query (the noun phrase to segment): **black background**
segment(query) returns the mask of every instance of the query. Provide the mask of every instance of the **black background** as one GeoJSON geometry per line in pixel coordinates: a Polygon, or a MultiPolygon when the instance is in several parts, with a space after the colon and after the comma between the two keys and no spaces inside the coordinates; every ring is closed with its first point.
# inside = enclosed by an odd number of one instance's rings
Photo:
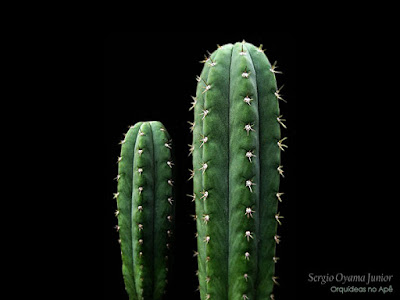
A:
{"type": "Polygon", "coordinates": [[[399,200],[397,189],[398,174],[396,116],[396,96],[391,90],[396,81],[392,67],[394,62],[392,37],[347,32],[341,33],[292,34],[267,32],[259,33],[253,32],[219,33],[200,30],[194,33],[176,32],[106,32],[104,39],[104,142],[105,154],[104,187],[104,299],[128,299],[123,284],[118,236],[113,227],[118,223],[114,215],[117,206],[111,195],[116,191],[117,159],[120,149],[118,143],[130,126],[139,121],[159,120],[164,124],[172,137],[175,147],[179,197],[176,202],[176,235],[175,254],[176,262],[168,292],[168,299],[200,299],[197,292],[196,261],[192,256],[197,244],[194,237],[196,229],[190,215],[194,213],[194,205],[186,195],[192,193],[192,183],[187,181],[191,164],[187,145],[192,143],[187,121],[193,121],[193,112],[188,112],[196,87],[196,78],[203,66],[200,62],[208,51],[212,52],[220,45],[245,40],[257,46],[263,44],[270,62],[277,61],[282,74],[277,75],[278,86],[285,85],[281,92],[288,103],[281,102],[281,112],[286,119],[287,130],[282,129],[282,135],[288,137],[289,148],[282,155],[285,177],[281,182],[281,191],[286,193],[278,209],[285,218],[278,230],[283,242],[277,247],[277,254],[280,258],[276,271],[280,284],[275,293],[277,299],[393,299],[399,296],[399,271],[396,260],[399,252],[397,243],[399,225],[395,205],[399,200]],[[331,284],[322,285],[308,282],[309,273],[324,275],[339,273],[361,275],[368,273],[395,275],[391,283],[395,291],[391,294],[334,294],[329,291],[331,284]]]}

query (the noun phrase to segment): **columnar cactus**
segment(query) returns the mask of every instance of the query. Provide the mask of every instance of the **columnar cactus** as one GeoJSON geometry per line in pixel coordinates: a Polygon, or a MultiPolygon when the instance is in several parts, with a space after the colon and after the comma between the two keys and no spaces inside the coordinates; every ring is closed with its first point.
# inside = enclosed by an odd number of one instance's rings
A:
{"type": "Polygon", "coordinates": [[[117,199],[117,209],[118,224],[117,229],[119,230],[122,260],[122,270],[126,289],[130,300],[155,299],[162,299],[166,287],[168,266],[168,258],[173,230],[174,211],[173,170],[174,163],[172,157],[170,136],[164,127],[160,122],[139,122],[130,128],[121,144],[121,155],[118,159],[118,190],[114,197],[117,199]]]}
{"type": "Polygon", "coordinates": [[[194,200],[196,205],[197,239],[198,272],[201,300],[215,299],[220,300],[273,299],[273,288],[277,281],[274,274],[276,261],[275,248],[280,239],[277,233],[277,225],[282,217],[277,211],[277,204],[283,193],[279,192],[280,176],[284,175],[280,160],[280,151],[286,147],[281,139],[280,126],[285,127],[279,108],[278,100],[283,100],[277,87],[275,76],[277,72],[275,64],[271,65],[262,49],[248,43],[243,42],[221,46],[203,61],[205,63],[201,75],[197,77],[198,84],[192,107],[194,111],[193,134],[193,144],[189,146],[193,157],[194,200]]]}

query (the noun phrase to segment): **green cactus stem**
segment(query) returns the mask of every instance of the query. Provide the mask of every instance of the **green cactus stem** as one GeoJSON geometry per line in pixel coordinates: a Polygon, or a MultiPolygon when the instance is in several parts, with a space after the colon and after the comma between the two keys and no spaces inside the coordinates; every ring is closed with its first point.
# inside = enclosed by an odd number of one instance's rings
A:
{"type": "Polygon", "coordinates": [[[122,260],[122,271],[126,289],[130,300],[155,299],[162,299],[166,287],[169,256],[173,231],[174,217],[174,192],[173,188],[174,182],[174,163],[170,137],[164,126],[160,122],[155,121],[151,122],[139,122],[130,128],[121,144],[121,155],[118,159],[118,190],[115,195],[118,209],[116,213],[118,221],[122,260]]]}
{"type": "Polygon", "coordinates": [[[283,174],[283,169],[280,163],[280,151],[286,147],[281,138],[280,125],[286,128],[279,110],[279,100],[283,100],[277,87],[275,75],[276,65],[271,65],[262,49],[245,42],[221,46],[204,60],[204,66],[201,75],[197,77],[198,84],[196,94],[191,107],[194,111],[194,122],[192,123],[193,143],[190,147],[193,156],[194,180],[194,196],[196,207],[198,273],[201,299],[231,300],[250,299],[264,300],[273,298],[273,288],[276,283],[275,264],[278,259],[275,255],[276,244],[280,241],[277,232],[277,226],[282,218],[277,211],[277,205],[282,195],[279,191],[280,178],[283,174]]]}

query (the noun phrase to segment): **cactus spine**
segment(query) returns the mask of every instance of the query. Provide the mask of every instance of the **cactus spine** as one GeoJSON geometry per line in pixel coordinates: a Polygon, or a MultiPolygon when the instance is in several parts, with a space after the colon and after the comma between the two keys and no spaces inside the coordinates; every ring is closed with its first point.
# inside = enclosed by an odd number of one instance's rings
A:
{"type": "Polygon", "coordinates": [[[118,229],[120,237],[123,276],[127,292],[130,300],[153,299],[162,299],[165,289],[167,280],[168,260],[169,251],[173,229],[174,206],[173,183],[173,161],[171,149],[171,141],[168,133],[160,122],[139,122],[130,128],[121,144],[121,155],[118,160],[118,191],[115,195],[117,202],[118,229]]]}
{"type": "Polygon", "coordinates": [[[277,202],[283,194],[279,192],[280,175],[284,174],[280,161],[280,152],[285,146],[281,137],[280,126],[285,127],[279,108],[278,100],[283,100],[277,88],[275,76],[276,66],[270,64],[262,49],[248,43],[243,42],[221,46],[203,61],[204,65],[201,75],[197,77],[198,85],[193,104],[194,112],[192,153],[194,172],[194,197],[196,206],[198,271],[201,300],[256,299],[261,300],[273,298],[273,287],[276,282],[274,275],[276,261],[275,250],[279,237],[276,233],[280,216],[277,212],[277,202]]]}

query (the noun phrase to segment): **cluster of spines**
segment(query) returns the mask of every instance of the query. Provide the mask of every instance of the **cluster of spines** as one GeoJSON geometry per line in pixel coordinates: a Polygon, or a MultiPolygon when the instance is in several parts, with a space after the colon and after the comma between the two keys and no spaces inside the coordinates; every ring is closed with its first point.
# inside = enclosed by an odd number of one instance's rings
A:
{"type": "MultiPolygon", "coordinates": [[[[260,148],[259,143],[269,143],[268,147],[277,147],[278,153],[288,147],[283,143],[287,138],[280,138],[280,131],[269,122],[262,125],[273,127],[274,142],[269,141],[259,141],[256,136],[247,142],[251,147],[235,149],[235,139],[251,139],[251,134],[260,128],[258,112],[251,109],[253,105],[258,107],[258,101],[262,101],[264,97],[254,84],[255,78],[252,83],[243,85],[243,81],[255,76],[255,68],[252,62],[251,55],[258,53],[263,53],[262,46],[254,51],[255,46],[243,43],[225,45],[221,47],[202,61],[205,65],[201,75],[196,77],[198,84],[197,92],[191,104],[190,110],[194,110],[195,116],[194,122],[189,122],[191,132],[193,132],[193,144],[189,146],[189,154],[193,154],[194,169],[190,170],[191,174],[189,179],[194,179],[194,194],[190,196],[196,204],[196,214],[194,218],[197,223],[198,250],[194,253],[198,260],[199,269],[196,273],[199,278],[201,299],[229,299],[241,289],[243,299],[261,299],[274,298],[271,287],[266,289],[268,295],[261,295],[262,291],[255,293],[255,287],[263,285],[265,280],[272,282],[272,286],[277,284],[277,279],[274,275],[274,268],[266,272],[267,278],[257,278],[259,270],[263,267],[256,263],[262,261],[263,257],[257,258],[257,250],[252,255],[252,250],[262,246],[260,240],[274,249],[271,261],[275,264],[279,258],[275,256],[275,244],[279,244],[280,238],[276,233],[276,225],[281,223],[282,216],[276,211],[277,201],[281,201],[282,193],[278,191],[279,183],[268,190],[274,190],[272,202],[269,194],[263,198],[274,208],[269,209],[268,213],[275,211],[273,217],[269,215],[263,215],[275,221],[274,225],[269,224],[269,232],[274,232],[273,236],[267,237],[263,236],[257,237],[255,232],[260,232],[260,217],[255,208],[259,206],[260,197],[259,181],[261,172],[256,169],[264,166],[256,153],[260,148]],[[239,130],[231,135],[230,140],[226,142],[230,151],[234,150],[238,153],[243,153],[243,159],[236,155],[228,158],[229,164],[235,159],[243,163],[245,159],[253,170],[253,176],[242,178],[244,186],[247,190],[249,203],[232,202],[229,211],[224,212],[229,216],[236,214],[244,216],[243,223],[249,226],[242,234],[243,242],[238,242],[229,235],[227,242],[247,245],[241,256],[231,260],[226,267],[236,271],[242,267],[242,283],[236,279],[231,279],[235,274],[224,275],[221,271],[210,267],[214,260],[218,265],[218,260],[226,254],[224,249],[212,246],[221,237],[227,238],[214,229],[223,226],[227,226],[230,220],[221,218],[222,214],[218,214],[219,219],[213,220],[214,211],[218,205],[217,201],[223,201],[218,193],[218,189],[207,189],[207,182],[217,180],[217,171],[230,166],[219,165],[215,155],[223,157],[226,153],[216,147],[222,143],[223,137],[212,132],[211,128],[218,128],[223,132],[229,132],[229,126],[238,129],[242,125],[242,134],[239,130]],[[225,79],[232,87],[229,91],[218,90],[215,98],[228,99],[229,111],[224,114],[218,106],[228,104],[207,100],[207,95],[216,86],[222,87],[225,79]],[[242,107],[237,103],[231,103],[232,99],[236,97],[234,87],[240,85],[246,87],[241,91],[242,107]],[[247,113],[241,116],[250,116],[252,120],[235,120],[229,115],[248,108],[247,113]],[[231,73],[226,79],[226,72],[232,72],[232,59],[241,70],[236,78],[231,78],[231,73]],[[210,79],[210,69],[217,70],[218,63],[222,66],[220,74],[214,70],[214,77],[210,79]],[[208,156],[205,150],[209,145],[214,156],[208,156]],[[212,145],[213,137],[219,142],[212,145]],[[231,52],[231,55],[224,55],[223,51],[231,52]],[[214,118],[213,111],[220,112],[214,118]],[[214,205],[208,205],[209,201],[214,201],[214,205]],[[208,179],[207,172],[213,173],[208,179]],[[234,56],[234,50],[240,54],[234,56]],[[249,47],[252,54],[247,51],[249,47]],[[266,238],[272,240],[265,242],[266,238]],[[209,226],[214,221],[214,226],[209,226]],[[237,123],[245,121],[241,125],[237,123]],[[228,291],[227,282],[230,287],[228,291]]],[[[271,66],[264,55],[268,68],[263,72],[271,72],[273,76],[272,91],[274,103],[269,103],[268,114],[274,114],[274,122],[286,128],[283,117],[279,113],[279,100],[286,102],[282,97],[280,93],[281,88],[276,88],[275,73],[282,73],[276,70],[276,62],[271,66]]],[[[275,169],[278,176],[283,176],[283,168],[280,162],[280,155],[277,155],[275,169]]],[[[230,192],[231,197],[235,197],[236,192],[240,196],[244,189],[230,192]]],[[[243,227],[232,224],[233,231],[243,227]]]]}
{"type": "Polygon", "coordinates": [[[172,149],[172,142],[168,133],[160,122],[140,122],[130,127],[125,137],[121,142],[121,155],[118,159],[118,174],[116,178],[118,182],[118,192],[113,196],[117,201],[117,210],[115,214],[118,218],[118,223],[116,227],[120,236],[119,243],[121,244],[122,268],[126,289],[131,299],[140,300],[145,299],[160,299],[166,290],[168,267],[168,260],[174,228],[174,192],[173,188],[174,182],[174,165],[172,149]]]}

